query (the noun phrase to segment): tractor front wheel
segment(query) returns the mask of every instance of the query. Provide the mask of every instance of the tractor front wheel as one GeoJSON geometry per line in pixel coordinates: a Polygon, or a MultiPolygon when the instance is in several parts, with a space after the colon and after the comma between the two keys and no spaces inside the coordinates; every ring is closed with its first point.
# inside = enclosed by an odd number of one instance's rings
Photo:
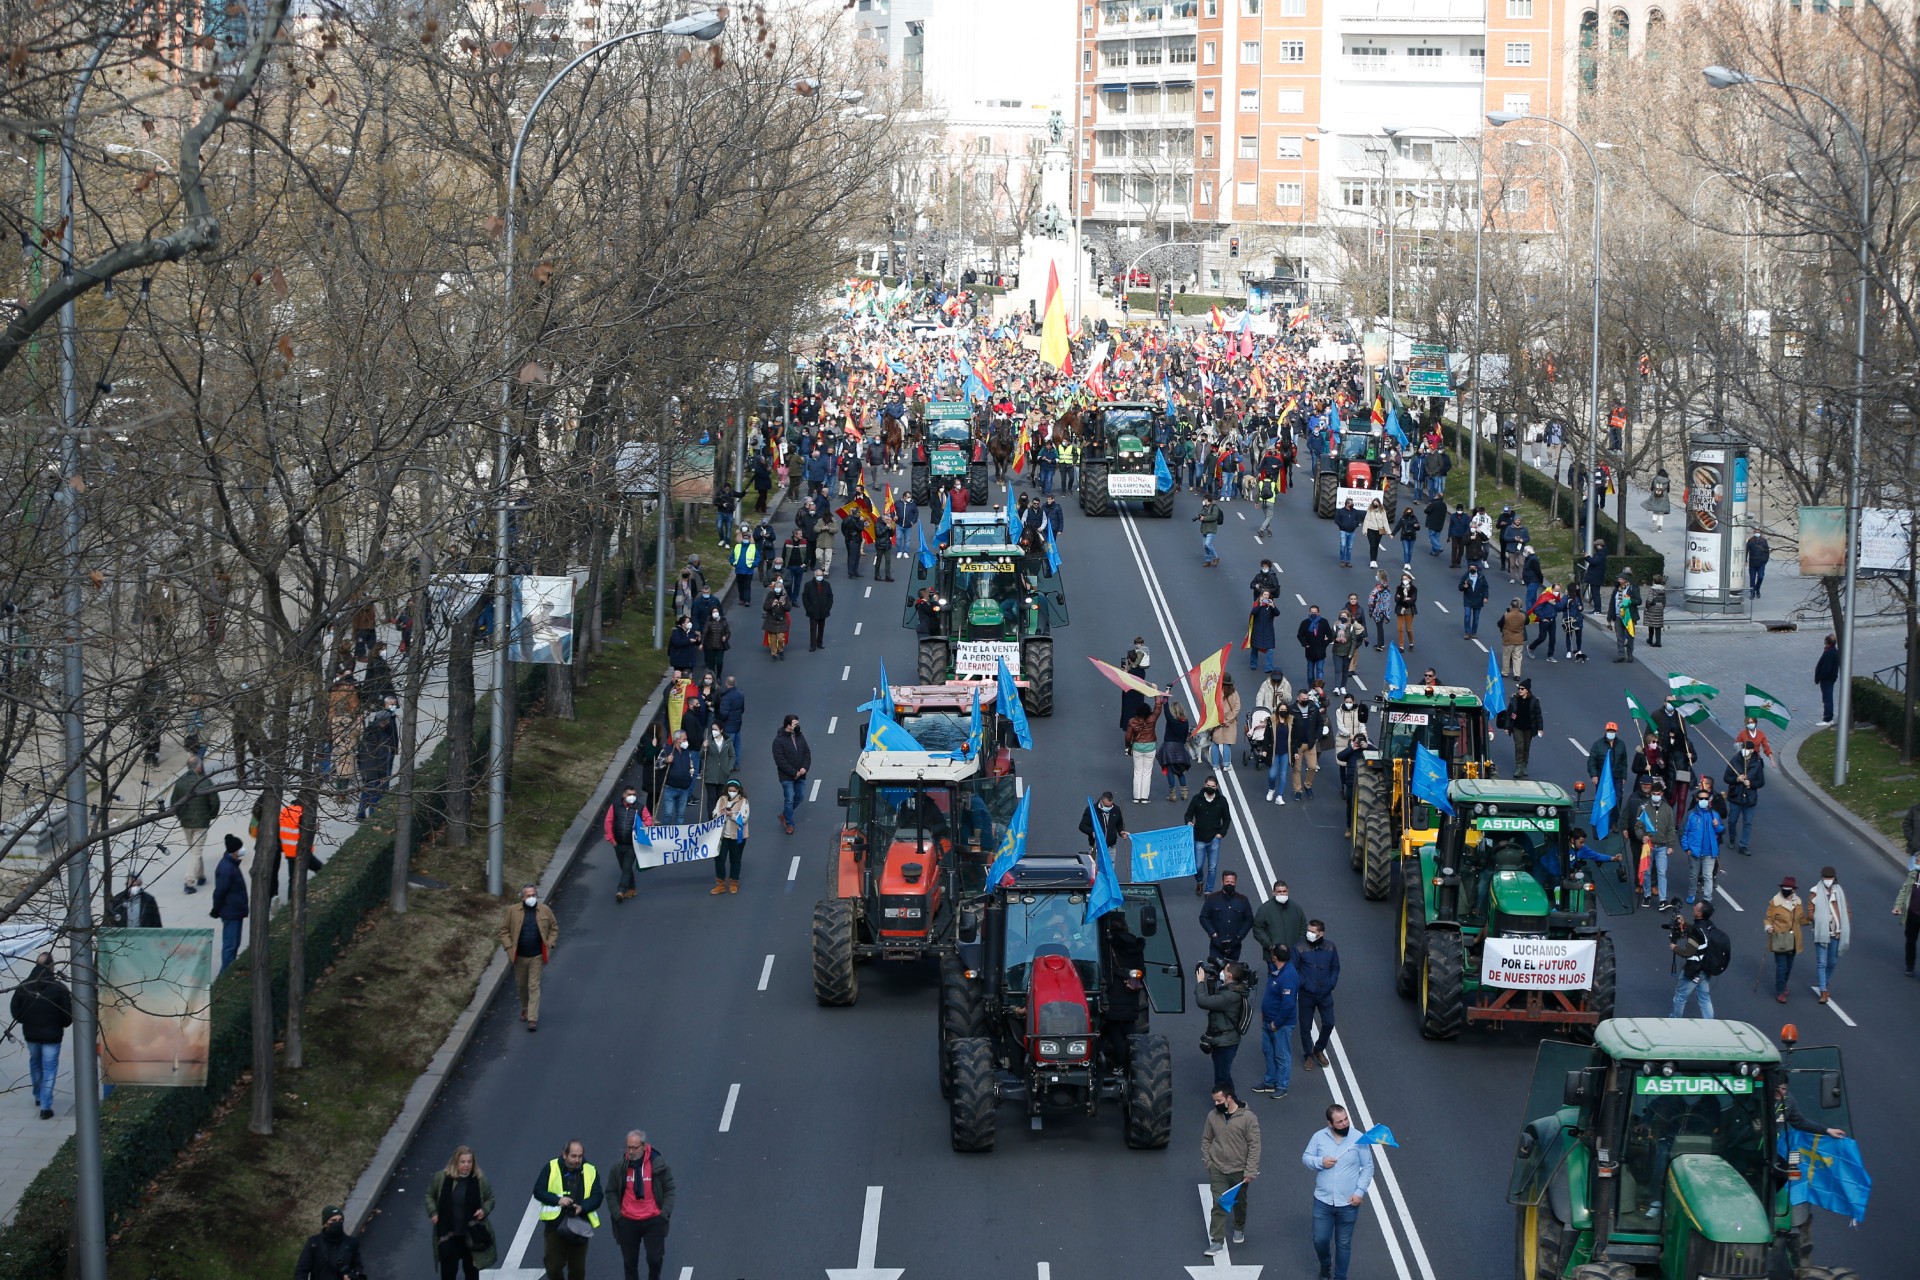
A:
{"type": "Polygon", "coordinates": [[[1353,807],[1349,818],[1350,852],[1350,865],[1354,871],[1363,871],[1365,863],[1366,817],[1376,808],[1385,806],[1381,793],[1384,785],[1382,770],[1385,766],[1384,761],[1376,768],[1363,761],[1357,765],[1353,797],[1353,807]]]}
{"type": "Polygon", "coordinates": [[[1174,493],[1170,490],[1163,492],[1157,491],[1145,504],[1146,512],[1156,518],[1164,519],[1171,518],[1174,513],[1174,493]]]}
{"type": "Polygon", "coordinates": [[[1023,706],[1030,715],[1051,716],[1054,705],[1054,649],[1051,637],[1033,637],[1023,642],[1021,654],[1022,673],[1027,683],[1021,694],[1023,706]]]}
{"type": "Polygon", "coordinates": [[[915,463],[910,465],[909,476],[909,491],[916,504],[926,506],[931,498],[931,478],[928,464],[915,463]]]}
{"type": "Polygon", "coordinates": [[[949,1069],[952,1086],[950,1101],[950,1139],[954,1151],[966,1153],[991,1151],[994,1147],[996,1124],[996,1090],[990,1041],[984,1037],[969,1037],[953,1041],[949,1046],[949,1069]]]}
{"type": "Polygon", "coordinates": [[[1131,1038],[1131,1061],[1125,1095],[1125,1139],[1128,1147],[1134,1149],[1161,1149],[1169,1145],[1172,1123],[1173,1089],[1170,1046],[1165,1036],[1145,1035],[1131,1038]]]}
{"type": "Polygon", "coordinates": [[[1400,936],[1400,952],[1395,974],[1395,989],[1403,997],[1411,997],[1418,993],[1426,931],[1426,913],[1423,884],[1416,875],[1403,876],[1403,905],[1400,936]]]}
{"type": "Polygon", "coordinates": [[[967,486],[969,502],[976,506],[984,506],[988,504],[990,495],[989,467],[985,462],[970,464],[967,476],[967,486]]]}
{"type": "Polygon", "coordinates": [[[939,1054],[939,1074],[942,1096],[951,1100],[953,1091],[951,1045],[960,1040],[985,1036],[987,1029],[983,998],[979,985],[968,980],[957,957],[946,954],[940,963],[940,1016],[938,1028],[939,1054]]]}
{"type": "Polygon", "coordinates": [[[918,643],[916,677],[919,684],[937,684],[947,681],[951,669],[951,658],[950,643],[947,639],[935,637],[922,637],[918,643]]]}
{"type": "Polygon", "coordinates": [[[1331,472],[1324,472],[1314,476],[1313,489],[1313,506],[1315,515],[1322,519],[1332,519],[1335,514],[1339,485],[1339,477],[1331,472]]]}
{"type": "Polygon", "coordinates": [[[857,1000],[859,984],[854,945],[855,920],[852,901],[840,898],[828,898],[815,903],[812,925],[812,966],[814,995],[820,1005],[841,1007],[853,1005],[857,1000]]]}
{"type": "Polygon", "coordinates": [[[1465,1024],[1465,949],[1462,934],[1450,929],[1429,930],[1425,940],[1425,958],[1421,986],[1421,1033],[1428,1039],[1452,1039],[1459,1035],[1465,1024]]]}
{"type": "Polygon", "coordinates": [[[1515,1280],[1561,1280],[1573,1235],[1557,1220],[1544,1198],[1540,1204],[1518,1206],[1516,1212],[1515,1255],[1515,1280]]]}
{"type": "Polygon", "coordinates": [[[1617,980],[1615,946],[1610,936],[1602,936],[1596,940],[1593,981],[1588,1007],[1602,1020],[1613,1018],[1616,1001],[1617,980]]]}

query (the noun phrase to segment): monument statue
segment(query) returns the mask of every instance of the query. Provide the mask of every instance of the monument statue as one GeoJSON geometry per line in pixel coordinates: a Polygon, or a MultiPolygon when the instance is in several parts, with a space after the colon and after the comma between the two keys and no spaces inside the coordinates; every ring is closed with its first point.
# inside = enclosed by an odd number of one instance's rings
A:
{"type": "Polygon", "coordinates": [[[1050,203],[1038,214],[1036,229],[1040,237],[1050,240],[1064,240],[1067,235],[1067,219],[1057,204],[1050,203]]]}
{"type": "Polygon", "coordinates": [[[1063,146],[1065,142],[1064,122],[1061,111],[1054,109],[1049,113],[1048,124],[1049,142],[1050,146],[1057,147],[1063,146]]]}

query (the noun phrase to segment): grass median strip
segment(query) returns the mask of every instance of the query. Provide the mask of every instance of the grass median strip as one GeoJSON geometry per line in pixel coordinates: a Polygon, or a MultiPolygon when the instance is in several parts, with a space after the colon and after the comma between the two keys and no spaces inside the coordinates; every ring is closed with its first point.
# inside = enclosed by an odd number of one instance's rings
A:
{"type": "Polygon", "coordinates": [[[1902,763],[1897,745],[1879,731],[1857,726],[1849,740],[1848,782],[1837,789],[1832,781],[1837,734],[1826,730],[1817,731],[1802,742],[1797,756],[1799,765],[1817,785],[1900,847],[1902,841],[1901,820],[1916,795],[1916,777],[1920,775],[1920,761],[1902,763]]]}
{"type": "MultiPolygon", "coordinates": [[[[373,912],[341,959],[317,981],[307,1003],[304,1067],[278,1069],[274,1136],[262,1138],[248,1132],[244,1081],[176,1166],[153,1183],[141,1208],[125,1222],[112,1244],[112,1275],[141,1280],[239,1280],[291,1274],[303,1239],[317,1229],[318,1206],[342,1202],[391,1124],[405,1096],[469,1001],[494,948],[500,900],[485,893],[484,834],[478,831],[469,847],[456,850],[439,839],[416,853],[414,870],[448,885],[445,890],[416,891],[408,915],[373,912]],[[209,1206],[217,1206],[218,1230],[208,1230],[209,1206]]],[[[506,884],[535,879],[627,734],[665,668],[664,654],[639,642],[651,622],[644,611],[631,608],[594,663],[592,695],[582,689],[575,721],[524,720],[517,737],[506,836],[506,884]]]]}

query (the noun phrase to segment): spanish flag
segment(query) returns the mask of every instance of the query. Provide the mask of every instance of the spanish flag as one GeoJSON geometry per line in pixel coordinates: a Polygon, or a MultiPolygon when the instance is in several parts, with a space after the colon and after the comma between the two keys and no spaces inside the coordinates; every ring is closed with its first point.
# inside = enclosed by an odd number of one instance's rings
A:
{"type": "Polygon", "coordinates": [[[1058,278],[1057,265],[1050,263],[1048,283],[1044,309],[1040,354],[1044,363],[1064,373],[1071,374],[1072,370],[1067,318],[1058,278]]]}
{"type": "Polygon", "coordinates": [[[1015,450],[1011,462],[1011,469],[1016,474],[1023,474],[1029,452],[1029,430],[1023,426],[1017,438],[1015,450]]]}
{"type": "Polygon", "coordinates": [[[1224,318],[1216,305],[1209,308],[1210,322],[1213,332],[1223,332],[1225,328],[1224,318]]]}
{"type": "Polygon", "coordinates": [[[1385,426],[1386,417],[1383,400],[1377,393],[1370,414],[1370,421],[1373,426],[1385,426]]]}
{"type": "Polygon", "coordinates": [[[1226,723],[1223,683],[1233,646],[1229,644],[1204,659],[1194,668],[1186,673],[1186,679],[1194,694],[1196,706],[1201,711],[1201,722],[1194,727],[1196,732],[1218,727],[1226,723]]]}
{"type": "Polygon", "coordinates": [[[871,545],[876,539],[877,516],[871,500],[863,490],[852,500],[834,510],[834,514],[842,519],[852,516],[858,518],[862,524],[862,544],[871,545]]]}

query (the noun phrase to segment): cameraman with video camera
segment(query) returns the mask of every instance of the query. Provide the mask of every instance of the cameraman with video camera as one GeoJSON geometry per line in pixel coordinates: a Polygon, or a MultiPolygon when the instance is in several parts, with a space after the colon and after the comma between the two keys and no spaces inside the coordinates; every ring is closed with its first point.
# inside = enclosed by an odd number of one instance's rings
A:
{"type": "Polygon", "coordinates": [[[1683,1018],[1689,997],[1697,994],[1698,1010],[1701,1018],[1714,1018],[1710,987],[1711,980],[1723,974],[1730,965],[1731,946],[1729,937],[1711,921],[1715,910],[1711,901],[1703,900],[1693,904],[1691,923],[1684,914],[1677,914],[1669,926],[1670,944],[1676,981],[1670,1017],[1683,1018]]]}

